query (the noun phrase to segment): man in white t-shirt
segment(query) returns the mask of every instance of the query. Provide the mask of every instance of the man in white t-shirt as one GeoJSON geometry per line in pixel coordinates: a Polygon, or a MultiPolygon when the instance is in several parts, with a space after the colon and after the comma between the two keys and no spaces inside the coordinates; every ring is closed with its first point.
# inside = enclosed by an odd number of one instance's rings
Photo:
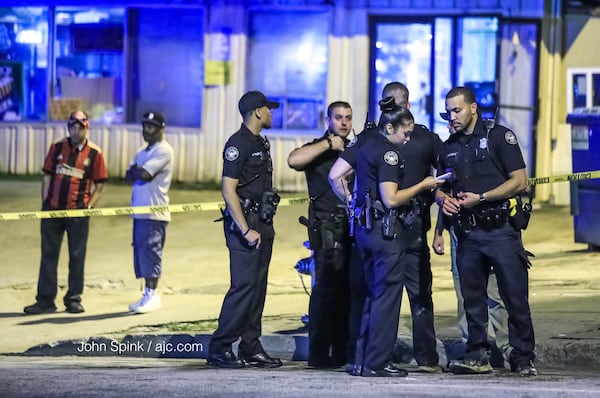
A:
{"type": "MultiPolygon", "coordinates": [[[[165,119],[159,112],[145,112],[142,119],[142,129],[144,140],[148,145],[140,149],[126,172],[126,180],[132,182],[132,191],[131,206],[165,206],[169,204],[169,198],[168,193],[172,179],[173,159],[173,149],[164,139],[165,119]]],[[[133,313],[146,313],[161,308],[161,298],[156,292],[157,285],[162,271],[162,253],[165,241],[167,224],[171,220],[170,211],[131,215],[133,219],[134,270],[137,278],[145,278],[145,288],[142,298],[128,307],[133,313]]]]}

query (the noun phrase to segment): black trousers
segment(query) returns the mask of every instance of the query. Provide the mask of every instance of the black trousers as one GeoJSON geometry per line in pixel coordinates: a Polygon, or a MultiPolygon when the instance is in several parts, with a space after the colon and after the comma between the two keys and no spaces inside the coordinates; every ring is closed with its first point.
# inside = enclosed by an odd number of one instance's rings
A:
{"type": "MultiPolygon", "coordinates": [[[[423,240],[423,246],[422,251],[407,251],[405,258],[406,275],[405,280],[405,285],[411,308],[413,331],[413,350],[415,359],[419,365],[431,366],[439,363],[439,357],[435,332],[432,293],[432,278],[430,258],[430,254],[427,243],[425,230],[423,240]]],[[[364,305],[367,293],[367,289],[363,264],[355,244],[354,243],[349,268],[351,303],[350,307],[349,332],[349,361],[353,363],[356,350],[356,342],[359,336],[364,305]]]]}
{"type": "Polygon", "coordinates": [[[487,284],[491,266],[497,277],[499,292],[508,312],[509,342],[512,349],[509,361],[513,364],[526,363],[535,358],[534,350],[535,344],[534,332],[528,300],[528,278],[527,257],[522,244],[520,231],[516,231],[507,221],[503,227],[486,231],[480,228],[474,228],[468,234],[458,233],[457,265],[468,326],[467,357],[478,359],[490,346],[487,339],[488,307],[487,284]]]}
{"type": "Polygon", "coordinates": [[[309,221],[309,236],[315,265],[315,278],[311,293],[309,304],[309,343],[308,364],[316,366],[328,364],[332,360],[342,366],[347,360],[349,300],[348,265],[350,250],[350,241],[348,237],[347,222],[345,214],[336,220],[332,213],[330,220],[324,220],[314,215],[309,221]],[[334,248],[322,241],[324,237],[336,243],[334,248]]]}
{"type": "Polygon", "coordinates": [[[63,299],[65,305],[71,302],[80,302],[84,287],[84,268],[89,230],[89,217],[79,217],[75,218],[65,218],[41,219],[41,259],[36,300],[43,303],[53,303],[57,295],[57,269],[64,233],[67,233],[69,257],[68,289],[63,299]]]}
{"type": "Polygon", "coordinates": [[[432,293],[432,277],[429,248],[424,238],[422,251],[407,251],[405,258],[406,276],[405,281],[405,285],[411,308],[412,324],[413,348],[414,356],[417,364],[427,366],[437,365],[439,361],[439,356],[437,352],[437,342],[435,332],[432,293]]]}
{"type": "Polygon", "coordinates": [[[397,340],[398,327],[405,274],[405,247],[398,239],[387,240],[382,237],[380,221],[374,221],[372,230],[368,231],[362,227],[357,228],[356,238],[363,262],[367,291],[367,295],[364,306],[360,335],[356,345],[355,364],[371,370],[382,370],[391,359],[393,350],[397,340]]]}
{"type": "Polygon", "coordinates": [[[350,307],[349,312],[348,352],[347,355],[347,361],[350,363],[356,363],[355,358],[357,340],[359,339],[364,306],[367,294],[367,288],[363,264],[357,244],[353,242],[351,248],[351,252],[349,264],[350,307]]]}
{"type": "Polygon", "coordinates": [[[256,218],[252,212],[247,219],[249,227],[261,233],[261,243],[258,249],[254,246],[250,246],[237,228],[231,229],[232,219],[225,219],[224,226],[224,232],[230,259],[230,287],[224,298],[218,322],[218,327],[212,336],[209,348],[209,355],[231,351],[232,344],[241,338],[238,354],[250,356],[263,351],[259,338],[262,333],[261,321],[266,295],[268,270],[272,252],[274,237],[273,224],[266,224],[256,218]]]}

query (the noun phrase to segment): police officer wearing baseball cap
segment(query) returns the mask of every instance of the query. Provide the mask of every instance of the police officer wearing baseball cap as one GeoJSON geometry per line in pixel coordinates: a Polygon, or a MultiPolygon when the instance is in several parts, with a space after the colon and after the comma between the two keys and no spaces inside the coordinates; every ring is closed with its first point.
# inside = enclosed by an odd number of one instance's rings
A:
{"type": "Polygon", "coordinates": [[[270,128],[272,123],[271,109],[278,108],[280,103],[271,101],[260,91],[249,91],[240,98],[238,107],[244,121],[239,130],[230,137],[225,146],[223,154],[222,195],[226,203],[223,220],[226,244],[230,252],[230,265],[231,285],[224,299],[217,327],[211,339],[207,361],[209,365],[224,368],[241,368],[247,366],[273,368],[283,365],[281,360],[270,357],[264,350],[259,339],[261,332],[261,319],[265,301],[268,271],[274,238],[273,217],[278,198],[272,187],[272,164],[268,141],[260,135],[262,130],[270,128]],[[237,358],[232,349],[232,344],[240,339],[237,358]]]}

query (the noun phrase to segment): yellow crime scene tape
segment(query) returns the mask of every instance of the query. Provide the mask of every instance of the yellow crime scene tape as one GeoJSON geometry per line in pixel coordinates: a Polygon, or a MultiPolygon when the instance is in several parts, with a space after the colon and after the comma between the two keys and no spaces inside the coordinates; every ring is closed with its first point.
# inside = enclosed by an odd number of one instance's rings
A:
{"type": "MultiPolygon", "coordinates": [[[[92,216],[113,216],[167,212],[173,213],[218,210],[225,207],[225,202],[206,202],[202,203],[173,204],[164,206],[147,206],[121,207],[90,209],[60,210],[44,211],[0,213],[0,221],[36,219],[55,218],[81,217],[92,216]]],[[[544,177],[535,177],[528,180],[530,185],[572,181],[579,181],[600,178],[600,170],[595,171],[590,171],[544,177]]],[[[278,206],[287,206],[308,203],[308,198],[289,198],[285,199],[281,199],[278,206]]]]}
{"type": "Polygon", "coordinates": [[[557,175],[548,177],[544,177],[530,178],[528,183],[531,185],[543,184],[559,182],[574,181],[579,181],[591,179],[595,179],[600,178],[600,170],[595,171],[591,171],[581,172],[570,174],[557,175]]]}
{"type": "MultiPolygon", "coordinates": [[[[64,218],[94,216],[113,216],[167,212],[174,213],[218,210],[225,207],[225,202],[206,202],[200,203],[175,204],[162,206],[146,206],[124,207],[101,208],[87,209],[61,210],[22,212],[18,212],[0,213],[0,221],[40,219],[53,218],[64,218]]],[[[277,206],[287,206],[299,204],[308,203],[308,198],[282,198],[277,206]]]]}

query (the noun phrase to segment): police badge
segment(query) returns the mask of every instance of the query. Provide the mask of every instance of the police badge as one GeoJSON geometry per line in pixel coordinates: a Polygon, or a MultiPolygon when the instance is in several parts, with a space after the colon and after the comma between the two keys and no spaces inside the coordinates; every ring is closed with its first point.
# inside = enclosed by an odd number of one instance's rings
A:
{"type": "Polygon", "coordinates": [[[488,138],[484,137],[480,139],[479,144],[479,148],[482,149],[487,149],[488,146],[487,139],[488,138]]]}

